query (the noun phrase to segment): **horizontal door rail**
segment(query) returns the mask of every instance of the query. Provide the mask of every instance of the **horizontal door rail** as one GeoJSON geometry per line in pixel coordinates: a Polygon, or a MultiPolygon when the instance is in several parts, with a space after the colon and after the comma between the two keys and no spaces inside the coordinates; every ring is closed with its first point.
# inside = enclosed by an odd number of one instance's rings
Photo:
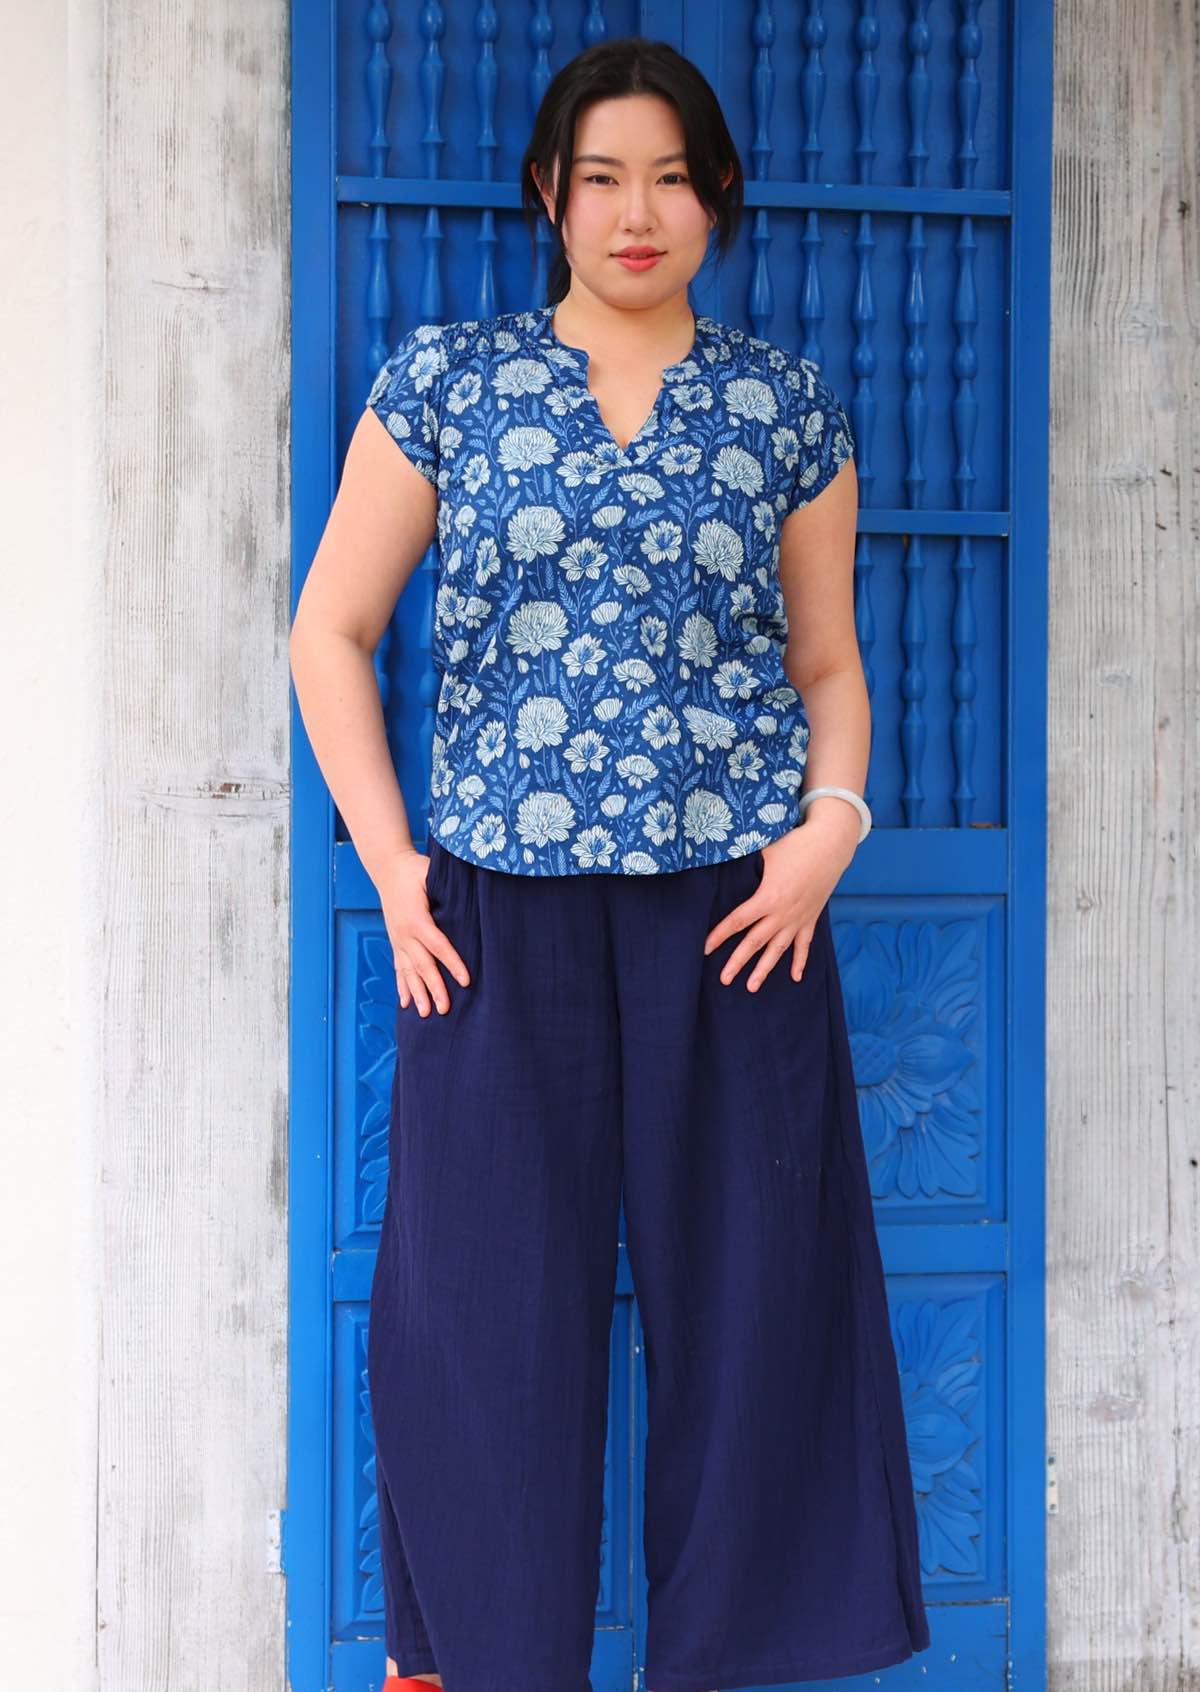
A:
{"type": "MultiPolygon", "coordinates": [[[[829,183],[817,184],[783,180],[745,181],[745,203],[749,208],[875,212],[903,215],[945,215],[957,217],[1008,218],[1012,215],[1012,194],[1007,190],[992,190],[829,183]]],[[[335,178],[335,193],[338,203],[508,209],[520,210],[519,188],[516,182],[442,178],[339,175],[335,178]]]]}

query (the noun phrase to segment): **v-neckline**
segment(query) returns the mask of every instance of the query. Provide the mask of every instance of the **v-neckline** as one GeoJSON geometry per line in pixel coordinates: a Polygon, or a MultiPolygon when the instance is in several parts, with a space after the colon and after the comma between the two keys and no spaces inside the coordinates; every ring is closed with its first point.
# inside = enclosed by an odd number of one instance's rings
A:
{"type": "Polygon", "coordinates": [[[563,342],[552,325],[557,302],[538,308],[536,327],[539,339],[548,353],[556,370],[574,380],[583,390],[606,455],[617,455],[617,463],[628,463],[628,456],[644,437],[655,432],[660,416],[670,402],[670,384],[699,376],[701,371],[700,356],[709,322],[704,314],[693,312],[694,324],[692,345],[684,357],[662,367],[660,384],[649,412],[630,440],[622,446],[605,421],[598,400],[588,381],[590,356],[586,350],[563,342]]]}

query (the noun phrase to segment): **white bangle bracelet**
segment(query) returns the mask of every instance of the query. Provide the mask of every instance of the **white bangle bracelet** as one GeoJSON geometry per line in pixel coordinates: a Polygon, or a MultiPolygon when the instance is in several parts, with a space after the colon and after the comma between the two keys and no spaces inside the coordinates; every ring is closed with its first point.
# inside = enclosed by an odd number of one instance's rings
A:
{"type": "Polygon", "coordinates": [[[799,802],[800,817],[802,821],[808,804],[817,797],[827,795],[837,796],[851,803],[858,811],[861,821],[861,828],[857,843],[865,839],[872,826],[872,820],[870,810],[862,797],[848,788],[833,786],[820,786],[807,791],[801,795],[799,802]]]}

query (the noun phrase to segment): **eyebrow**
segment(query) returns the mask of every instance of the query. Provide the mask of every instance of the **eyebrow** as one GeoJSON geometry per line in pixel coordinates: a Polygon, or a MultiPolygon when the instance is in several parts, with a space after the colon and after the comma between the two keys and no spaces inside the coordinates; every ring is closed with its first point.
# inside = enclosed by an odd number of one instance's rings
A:
{"type": "MultiPolygon", "coordinates": [[[[586,155],[576,155],[575,162],[597,162],[610,165],[623,166],[625,161],[603,155],[590,154],[586,155]]],[[[664,155],[650,162],[655,166],[686,159],[686,152],[676,152],[669,155],[664,155]]]]}

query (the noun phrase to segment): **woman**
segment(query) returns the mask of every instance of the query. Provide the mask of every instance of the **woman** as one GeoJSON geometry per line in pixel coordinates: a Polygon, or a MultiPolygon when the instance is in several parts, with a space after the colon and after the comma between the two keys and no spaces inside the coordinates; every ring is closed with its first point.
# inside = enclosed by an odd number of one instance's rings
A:
{"type": "Polygon", "coordinates": [[[696,68],[665,45],[632,38],[589,48],[549,83],[521,172],[528,209],[548,217],[560,242],[545,307],[410,331],[380,371],[350,445],[336,502],[300,601],[291,646],[298,696],[316,756],[381,899],[399,991],[387,1202],[372,1292],[367,1363],[376,1442],[389,1692],[445,1678],[452,1692],[587,1692],[597,1602],[610,1338],[621,1196],[646,1355],[646,1685],[650,1692],[695,1692],[849,1674],[900,1661],[926,1645],[911,1476],[827,902],[865,829],[869,714],[851,607],[856,485],[847,415],[813,363],[691,311],[687,291],[714,233],[726,251],[741,207],[741,167],[714,94],[696,68]],[[387,748],[371,656],[404,584],[436,535],[439,555],[434,646],[437,694],[428,857],[415,847],[387,748]]]}

